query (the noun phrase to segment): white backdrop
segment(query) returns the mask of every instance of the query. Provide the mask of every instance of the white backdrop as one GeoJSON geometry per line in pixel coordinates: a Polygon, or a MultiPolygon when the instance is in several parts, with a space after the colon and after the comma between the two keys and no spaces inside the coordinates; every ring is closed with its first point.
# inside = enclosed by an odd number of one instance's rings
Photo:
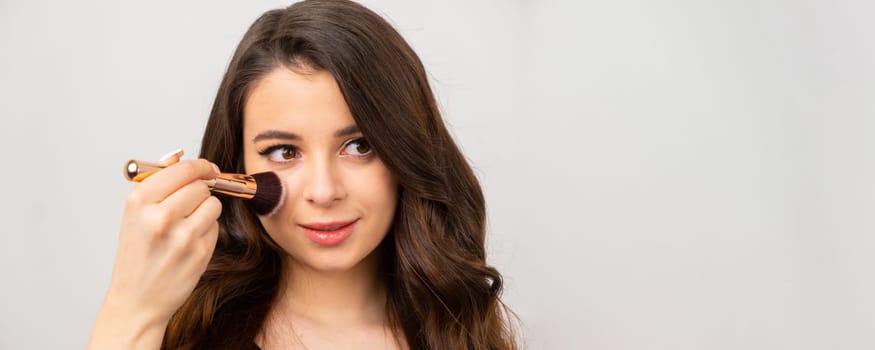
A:
{"type": "MultiPolygon", "coordinates": [[[[674,1],[370,1],[365,3],[388,18],[415,47],[430,73],[448,124],[482,179],[489,205],[490,259],[506,276],[506,300],[520,317],[528,349],[875,349],[875,219],[875,140],[875,1],[684,0],[674,1]]],[[[0,11],[0,137],[3,189],[0,255],[0,349],[83,348],[110,276],[123,202],[131,185],[122,179],[122,163],[128,158],[153,159],[179,146],[194,156],[220,77],[240,36],[261,12],[288,4],[280,1],[1,1],[0,11]]]]}

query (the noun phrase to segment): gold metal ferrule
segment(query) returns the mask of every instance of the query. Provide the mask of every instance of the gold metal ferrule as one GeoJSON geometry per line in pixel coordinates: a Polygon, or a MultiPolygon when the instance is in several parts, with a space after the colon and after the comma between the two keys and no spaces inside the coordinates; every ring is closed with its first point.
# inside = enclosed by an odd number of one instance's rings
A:
{"type": "MultiPolygon", "coordinates": [[[[253,177],[245,174],[227,173],[220,173],[215,179],[203,181],[210,189],[213,192],[244,199],[250,199],[254,197],[257,189],[256,183],[253,177]]],[[[165,168],[166,165],[158,163],[135,160],[130,160],[125,164],[124,175],[127,180],[135,182],[140,182],[157,172],[165,168]]]]}
{"type": "Polygon", "coordinates": [[[254,197],[257,189],[256,183],[253,177],[241,174],[225,173],[220,173],[214,180],[203,180],[210,188],[214,192],[236,197],[246,199],[250,199],[254,197]]]}

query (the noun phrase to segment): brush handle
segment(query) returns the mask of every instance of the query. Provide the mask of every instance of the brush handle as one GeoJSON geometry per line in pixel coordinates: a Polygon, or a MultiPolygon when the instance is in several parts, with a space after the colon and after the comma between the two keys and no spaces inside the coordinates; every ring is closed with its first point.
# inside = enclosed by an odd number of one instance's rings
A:
{"type": "MultiPolygon", "coordinates": [[[[229,173],[220,173],[215,179],[209,180],[202,180],[210,189],[213,192],[244,199],[250,199],[254,197],[257,189],[257,185],[255,179],[251,176],[243,174],[229,173]]],[[[125,166],[124,176],[128,180],[134,182],[140,182],[159,171],[167,167],[166,165],[158,163],[135,160],[129,160],[125,166]]]]}

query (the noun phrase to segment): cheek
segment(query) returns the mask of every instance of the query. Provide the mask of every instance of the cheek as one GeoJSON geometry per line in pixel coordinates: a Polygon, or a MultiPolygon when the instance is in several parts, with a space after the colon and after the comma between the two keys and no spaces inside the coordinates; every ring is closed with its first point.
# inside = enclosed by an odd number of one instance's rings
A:
{"type": "MultiPolygon", "coordinates": [[[[370,211],[389,211],[393,216],[397,200],[398,184],[396,179],[386,167],[380,163],[362,167],[352,167],[341,170],[335,181],[341,181],[338,185],[342,186],[347,195],[346,202],[341,207],[351,206],[370,211]]],[[[284,192],[284,204],[279,210],[278,214],[268,218],[262,218],[262,221],[279,223],[278,220],[286,221],[291,218],[292,213],[299,207],[306,204],[306,200],[303,199],[306,181],[304,177],[306,173],[296,166],[288,169],[274,170],[283,182],[284,192]]],[[[259,166],[259,162],[254,162],[255,166],[259,166]]]]}
{"type": "Polygon", "coordinates": [[[381,163],[380,166],[376,166],[369,170],[367,176],[361,176],[356,179],[354,187],[350,188],[350,196],[356,196],[363,205],[367,205],[369,210],[379,212],[390,218],[394,216],[397,199],[398,185],[394,177],[381,163]]]}

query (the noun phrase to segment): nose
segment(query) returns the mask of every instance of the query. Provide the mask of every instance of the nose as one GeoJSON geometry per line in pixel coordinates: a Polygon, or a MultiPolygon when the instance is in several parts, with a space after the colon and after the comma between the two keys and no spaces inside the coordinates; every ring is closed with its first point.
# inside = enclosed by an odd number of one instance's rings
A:
{"type": "Polygon", "coordinates": [[[342,177],[334,163],[329,160],[314,160],[308,167],[303,193],[303,197],[310,203],[322,207],[329,207],[338,201],[346,198],[347,194],[341,180],[342,177]]]}

